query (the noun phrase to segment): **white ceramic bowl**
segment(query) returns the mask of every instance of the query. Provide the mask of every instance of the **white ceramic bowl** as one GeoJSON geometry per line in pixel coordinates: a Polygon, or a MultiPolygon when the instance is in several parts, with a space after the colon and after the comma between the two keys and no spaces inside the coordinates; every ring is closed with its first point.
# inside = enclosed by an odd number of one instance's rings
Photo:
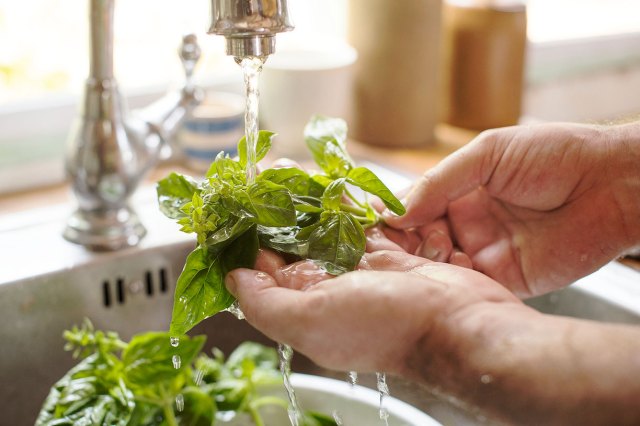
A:
{"type": "MultiPolygon", "coordinates": [[[[352,387],[348,382],[317,376],[293,373],[291,377],[291,381],[296,393],[297,398],[302,409],[321,412],[331,416],[333,412],[338,412],[344,426],[368,426],[385,425],[384,421],[379,418],[379,393],[371,389],[357,385],[352,387]]],[[[389,413],[388,426],[440,426],[441,424],[428,415],[412,406],[393,397],[389,396],[384,398],[384,405],[389,413]]],[[[290,424],[286,413],[280,408],[271,407],[262,411],[266,424],[270,426],[285,426],[290,424]]],[[[250,420],[240,417],[227,424],[237,426],[253,425],[250,420]]],[[[267,393],[285,397],[283,385],[267,393]]]]}

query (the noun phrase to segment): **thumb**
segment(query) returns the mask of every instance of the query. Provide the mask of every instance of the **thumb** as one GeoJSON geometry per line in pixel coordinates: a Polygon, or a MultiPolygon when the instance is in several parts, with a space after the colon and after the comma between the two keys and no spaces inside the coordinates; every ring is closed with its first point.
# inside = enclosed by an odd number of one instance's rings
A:
{"type": "Polygon", "coordinates": [[[383,218],[388,225],[396,228],[405,229],[427,224],[446,214],[449,203],[461,197],[488,182],[501,156],[497,144],[501,138],[495,137],[499,132],[484,132],[467,145],[447,157],[436,166],[424,173],[422,177],[417,181],[405,199],[406,213],[402,216],[398,216],[387,210],[383,214],[383,218]]]}

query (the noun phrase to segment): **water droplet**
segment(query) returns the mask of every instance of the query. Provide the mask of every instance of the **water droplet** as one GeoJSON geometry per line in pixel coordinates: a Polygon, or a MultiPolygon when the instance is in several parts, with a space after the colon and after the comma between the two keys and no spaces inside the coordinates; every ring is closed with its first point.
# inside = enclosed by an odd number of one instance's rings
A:
{"type": "Polygon", "coordinates": [[[181,357],[178,355],[173,355],[172,360],[173,366],[175,369],[179,369],[181,366],[181,357]]]}
{"type": "Polygon", "coordinates": [[[184,409],[184,398],[183,394],[178,394],[175,399],[176,407],[176,408],[178,412],[182,412],[184,409]]]}
{"type": "Polygon", "coordinates": [[[196,373],[196,375],[194,381],[196,385],[196,386],[200,386],[202,384],[204,375],[204,370],[202,369],[198,369],[196,373]]]}
{"type": "Polygon", "coordinates": [[[170,343],[172,347],[178,347],[179,343],[179,337],[170,337],[170,343]]]}
{"type": "Polygon", "coordinates": [[[355,371],[350,371],[348,374],[348,381],[351,386],[352,387],[353,387],[357,384],[358,378],[358,373],[355,371]]]}
{"type": "Polygon", "coordinates": [[[492,382],[493,381],[493,377],[489,374],[483,374],[480,379],[480,381],[484,384],[488,384],[492,382]]]}

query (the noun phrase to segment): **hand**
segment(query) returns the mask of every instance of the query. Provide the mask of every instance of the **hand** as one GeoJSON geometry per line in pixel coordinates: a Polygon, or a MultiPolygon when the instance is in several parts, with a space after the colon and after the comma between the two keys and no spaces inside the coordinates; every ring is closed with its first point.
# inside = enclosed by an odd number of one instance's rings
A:
{"type": "Polygon", "coordinates": [[[400,229],[423,227],[438,221],[445,221],[447,226],[441,227],[450,237],[454,244],[471,257],[474,268],[495,279],[521,297],[536,295],[564,286],[597,269],[640,242],[640,218],[637,198],[640,193],[639,150],[630,143],[640,137],[640,129],[631,125],[606,128],[593,126],[564,124],[548,124],[528,127],[513,127],[486,132],[427,172],[407,197],[407,213],[401,217],[385,214],[387,224],[400,229]]]}
{"type": "Polygon", "coordinates": [[[503,303],[521,305],[520,301],[500,285],[476,271],[447,264],[438,263],[397,251],[381,251],[364,255],[360,270],[344,274],[334,278],[317,269],[312,262],[304,261],[288,266],[276,254],[262,251],[255,270],[240,269],[228,273],[226,286],[236,296],[248,322],[274,340],[289,344],[321,366],[338,370],[367,372],[378,371],[409,375],[407,363],[411,356],[423,342],[428,341],[435,352],[442,351],[451,336],[449,332],[482,311],[503,303]]]}

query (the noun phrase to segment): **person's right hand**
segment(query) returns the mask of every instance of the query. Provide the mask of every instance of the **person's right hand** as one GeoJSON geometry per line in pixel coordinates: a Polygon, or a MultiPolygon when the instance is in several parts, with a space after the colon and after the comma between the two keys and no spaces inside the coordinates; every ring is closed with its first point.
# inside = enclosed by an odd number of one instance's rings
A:
{"type": "Polygon", "coordinates": [[[399,229],[419,229],[444,221],[452,242],[471,258],[473,267],[500,282],[520,297],[536,295],[562,287],[585,275],[594,271],[640,242],[640,126],[636,124],[623,126],[605,127],[569,124],[543,124],[545,125],[510,127],[486,132],[427,172],[416,184],[406,199],[407,213],[402,217],[385,214],[386,224],[399,229]]]}

